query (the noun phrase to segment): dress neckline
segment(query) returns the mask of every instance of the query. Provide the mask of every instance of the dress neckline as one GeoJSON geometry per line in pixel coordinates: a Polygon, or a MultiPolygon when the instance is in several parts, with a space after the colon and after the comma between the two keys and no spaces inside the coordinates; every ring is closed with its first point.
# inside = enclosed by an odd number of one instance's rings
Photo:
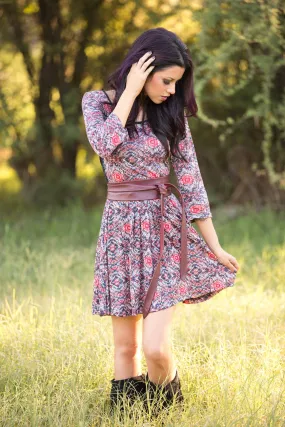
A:
{"type": "MultiPolygon", "coordinates": [[[[113,103],[108,95],[104,89],[102,89],[102,90],[111,104],[113,104],[113,103]]],[[[147,122],[147,120],[142,120],[144,121],[137,121],[133,122],[137,124],[138,122],[139,124],[142,123],[147,122]]]]}

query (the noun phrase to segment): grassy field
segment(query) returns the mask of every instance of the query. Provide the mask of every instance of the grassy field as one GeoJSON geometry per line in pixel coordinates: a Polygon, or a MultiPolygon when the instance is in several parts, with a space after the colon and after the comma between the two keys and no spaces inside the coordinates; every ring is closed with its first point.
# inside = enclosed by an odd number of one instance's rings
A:
{"type": "MultiPolygon", "coordinates": [[[[85,212],[78,204],[61,210],[4,213],[1,223],[0,350],[0,426],[74,426],[161,425],[160,421],[149,423],[137,404],[132,419],[120,424],[117,418],[109,417],[107,402],[113,373],[113,343],[110,317],[91,316],[93,266],[96,241],[99,229],[102,209],[85,212]]],[[[185,411],[180,415],[175,407],[164,421],[166,426],[285,426],[285,353],[284,338],[285,316],[285,285],[284,281],[285,251],[285,216],[266,210],[260,214],[252,213],[230,221],[213,213],[214,224],[224,249],[236,256],[241,266],[235,286],[224,291],[207,302],[194,305],[179,304],[174,321],[173,349],[177,360],[185,399],[185,411]]],[[[142,354],[143,372],[147,371],[145,361],[142,354]]]]}

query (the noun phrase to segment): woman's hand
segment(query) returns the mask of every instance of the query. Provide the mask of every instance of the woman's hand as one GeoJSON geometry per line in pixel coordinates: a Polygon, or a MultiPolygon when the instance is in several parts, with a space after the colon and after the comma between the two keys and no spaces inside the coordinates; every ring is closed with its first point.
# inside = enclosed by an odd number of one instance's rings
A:
{"type": "Polygon", "coordinates": [[[219,262],[226,266],[227,267],[233,272],[237,272],[239,268],[239,265],[235,257],[225,251],[224,249],[220,248],[214,252],[219,262]]]}
{"type": "Polygon", "coordinates": [[[133,94],[137,97],[140,93],[150,72],[153,70],[154,66],[148,66],[156,58],[152,56],[151,58],[147,59],[153,52],[148,52],[142,56],[137,63],[132,64],[132,66],[128,74],[126,81],[126,90],[133,94]]]}

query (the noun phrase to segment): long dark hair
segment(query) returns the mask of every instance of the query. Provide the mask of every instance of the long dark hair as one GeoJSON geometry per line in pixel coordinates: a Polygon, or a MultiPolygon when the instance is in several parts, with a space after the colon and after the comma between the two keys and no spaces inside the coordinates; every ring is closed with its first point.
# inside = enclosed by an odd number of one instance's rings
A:
{"type": "Polygon", "coordinates": [[[193,64],[188,47],[182,42],[176,34],[162,27],[158,27],[144,32],[134,41],[121,65],[108,77],[107,81],[110,87],[115,90],[116,94],[113,102],[114,109],[126,86],[126,79],[131,67],[133,63],[137,62],[146,52],[151,51],[156,59],[149,64],[155,66],[148,76],[148,78],[158,71],[175,65],[186,68],[182,77],[176,84],[175,95],[169,97],[166,102],[159,104],[153,103],[149,97],[144,97],[142,92],[136,98],[127,121],[126,126],[130,135],[137,131],[135,125],[135,121],[141,105],[143,112],[143,121],[146,116],[152,130],[163,145],[168,153],[170,147],[171,154],[179,158],[177,152],[181,155],[183,160],[186,160],[180,151],[178,144],[181,139],[185,137],[185,117],[196,116],[198,109],[195,99],[193,84],[193,64]]]}

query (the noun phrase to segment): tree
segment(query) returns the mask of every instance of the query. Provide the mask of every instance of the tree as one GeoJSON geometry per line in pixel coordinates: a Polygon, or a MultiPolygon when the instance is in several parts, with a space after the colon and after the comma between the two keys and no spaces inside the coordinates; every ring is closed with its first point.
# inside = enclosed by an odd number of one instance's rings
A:
{"type": "Polygon", "coordinates": [[[29,86],[29,91],[35,114],[31,127],[25,135],[21,130],[21,125],[17,125],[17,114],[7,103],[3,91],[0,99],[6,117],[13,117],[8,123],[13,129],[13,154],[10,162],[27,189],[40,180],[45,180],[52,175],[55,179],[67,171],[72,178],[76,178],[76,160],[78,149],[81,143],[81,129],[80,122],[82,117],[81,104],[83,92],[92,89],[94,84],[102,83],[115,64],[120,61],[129,44],[140,32],[173,13],[171,9],[158,12],[155,6],[145,6],[143,1],[130,2],[95,0],[84,0],[80,2],[73,0],[13,0],[1,3],[2,25],[1,33],[3,44],[16,54],[21,54],[29,86]],[[144,22],[140,21],[139,17],[144,18],[144,22]]]}
{"type": "Polygon", "coordinates": [[[29,175],[29,165],[33,164],[35,168],[37,177],[44,177],[52,166],[56,170],[63,169],[75,176],[76,155],[79,143],[79,121],[81,105],[81,95],[80,86],[84,75],[87,58],[85,51],[95,26],[99,26],[100,15],[98,12],[104,0],[90,1],[84,1],[75,7],[67,2],[60,4],[59,0],[40,0],[36,2],[22,3],[12,0],[11,3],[5,3],[1,6],[5,13],[6,25],[10,30],[6,32],[12,38],[15,51],[21,52],[31,89],[35,113],[35,122],[31,132],[33,136],[24,147],[22,141],[16,140],[13,146],[14,155],[11,159],[11,163],[22,180],[29,175]],[[51,105],[52,90],[57,90],[59,94],[59,104],[63,118],[63,125],[55,126],[55,112],[51,105]],[[60,156],[57,160],[53,153],[53,141],[58,143],[60,150],[60,156]],[[40,58],[36,57],[34,51],[39,45],[41,49],[40,58]],[[73,27],[77,27],[77,32],[73,32],[73,27]]]}
{"type": "Polygon", "coordinates": [[[285,201],[285,43],[285,11],[284,2],[277,0],[223,0],[205,0],[202,7],[194,11],[194,18],[199,22],[201,30],[197,37],[194,46],[198,61],[197,74],[197,93],[199,102],[199,117],[219,133],[219,139],[222,144],[227,143],[228,161],[231,174],[237,184],[232,196],[232,201],[254,201],[259,204],[269,199],[279,204],[285,201]]]}

